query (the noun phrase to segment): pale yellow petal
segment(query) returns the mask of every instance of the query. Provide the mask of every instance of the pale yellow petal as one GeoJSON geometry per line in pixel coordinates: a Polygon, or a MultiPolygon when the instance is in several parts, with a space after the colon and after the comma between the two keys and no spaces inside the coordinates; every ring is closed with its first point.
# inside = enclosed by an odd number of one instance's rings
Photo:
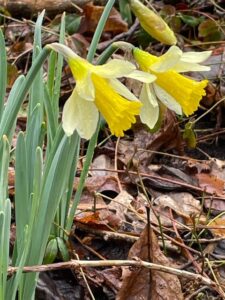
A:
{"type": "Polygon", "coordinates": [[[153,70],[155,72],[164,72],[174,68],[172,67],[175,66],[179,61],[182,56],[182,51],[176,46],[171,46],[169,50],[163,55],[159,57],[157,62],[151,65],[151,70],[153,70]]]}
{"type": "Polygon", "coordinates": [[[112,59],[114,60],[111,60],[107,63],[103,65],[92,66],[92,70],[95,74],[104,78],[119,78],[125,76],[129,74],[137,68],[131,63],[127,61],[116,59],[112,59]]]}
{"type": "Polygon", "coordinates": [[[154,128],[158,120],[159,116],[159,106],[153,90],[152,89],[151,85],[147,84],[143,84],[142,90],[140,95],[140,99],[143,105],[141,108],[140,116],[142,123],[146,124],[150,129],[154,128]]]}
{"type": "Polygon", "coordinates": [[[201,52],[183,52],[181,59],[181,61],[189,63],[189,62],[194,63],[201,63],[209,58],[212,53],[212,51],[203,51],[201,52]]]}
{"type": "Polygon", "coordinates": [[[182,110],[181,105],[177,102],[175,98],[174,98],[167,92],[159,86],[156,84],[153,85],[154,89],[154,90],[158,98],[166,107],[170,109],[176,113],[180,115],[182,115],[182,110]]]}
{"type": "Polygon", "coordinates": [[[178,62],[174,67],[173,65],[173,70],[179,73],[181,72],[198,71],[209,71],[210,69],[210,67],[208,66],[204,66],[197,63],[187,62],[179,61],[181,62],[178,62]]]}
{"type": "Polygon", "coordinates": [[[113,89],[119,94],[125,98],[129,100],[136,101],[138,101],[137,97],[132,93],[129,91],[127,87],[122,84],[119,80],[115,79],[110,79],[109,82],[113,89]]]}
{"type": "Polygon", "coordinates": [[[79,96],[84,99],[88,101],[94,101],[95,93],[95,89],[92,81],[90,72],[88,72],[86,76],[86,77],[82,78],[84,79],[78,80],[76,82],[76,90],[79,96]]]}
{"type": "Polygon", "coordinates": [[[93,102],[85,101],[84,99],[80,98],[75,88],[72,94],[66,102],[63,109],[62,122],[63,128],[65,132],[68,136],[72,135],[75,129],[81,137],[86,139],[90,139],[96,129],[99,115],[98,114],[98,110],[93,102]]]}
{"type": "Polygon", "coordinates": [[[65,45],[58,43],[53,43],[46,46],[46,47],[51,49],[61,54],[66,58],[75,59],[80,58],[74,51],[65,45]]]}
{"type": "Polygon", "coordinates": [[[137,70],[134,70],[133,72],[127,75],[126,76],[126,77],[138,80],[139,81],[146,83],[150,83],[154,81],[156,78],[157,77],[153,75],[146,72],[141,71],[137,70]]]}

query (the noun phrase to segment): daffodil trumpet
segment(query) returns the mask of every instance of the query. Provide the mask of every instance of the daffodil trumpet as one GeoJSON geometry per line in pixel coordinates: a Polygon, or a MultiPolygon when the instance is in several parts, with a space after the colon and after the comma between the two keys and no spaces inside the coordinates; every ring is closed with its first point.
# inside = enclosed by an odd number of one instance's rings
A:
{"type": "Polygon", "coordinates": [[[141,108],[140,117],[142,122],[152,129],[156,124],[159,117],[159,105],[158,101],[160,101],[167,107],[180,115],[183,113],[188,116],[195,112],[199,106],[199,102],[206,93],[205,88],[208,82],[206,79],[199,82],[188,77],[178,74],[182,72],[195,71],[209,71],[211,67],[200,65],[199,63],[203,62],[211,55],[211,51],[197,52],[183,52],[176,46],[171,46],[165,54],[159,57],[153,55],[138,48],[133,49],[133,55],[141,70],[155,76],[156,80],[150,84],[148,83],[143,84],[140,96],[140,99],[143,104],[141,108]]]}
{"type": "Polygon", "coordinates": [[[124,131],[129,129],[136,120],[135,116],[139,114],[142,103],[116,78],[127,77],[136,79],[146,83],[149,83],[155,80],[155,76],[135,69],[137,68],[131,63],[127,61],[117,59],[113,59],[103,65],[94,65],[80,57],[65,45],[57,43],[53,43],[46,46],[49,48],[63,55],[67,61],[76,82],[76,85],[71,95],[64,105],[62,117],[62,125],[65,132],[69,137],[76,129],[81,138],[90,139],[96,130],[100,112],[105,119],[112,133],[119,137],[124,135],[124,131]]]}

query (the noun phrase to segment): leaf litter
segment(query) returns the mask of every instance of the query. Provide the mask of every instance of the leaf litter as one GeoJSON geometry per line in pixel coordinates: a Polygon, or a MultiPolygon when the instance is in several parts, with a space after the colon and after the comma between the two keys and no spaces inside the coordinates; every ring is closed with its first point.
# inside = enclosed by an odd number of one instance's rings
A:
{"type": "MultiPolygon", "coordinates": [[[[101,140],[105,141],[96,148],[95,155],[74,221],[74,229],[70,234],[70,244],[68,248],[72,259],[76,252],[81,259],[94,259],[98,258],[123,260],[130,259],[146,261],[198,273],[200,271],[219,283],[224,291],[225,272],[223,267],[224,255],[225,223],[224,219],[225,203],[224,186],[225,178],[224,147],[225,143],[223,130],[224,122],[220,115],[224,113],[224,102],[217,109],[213,110],[197,124],[194,130],[196,135],[197,149],[189,149],[186,142],[182,137],[183,126],[188,120],[178,118],[169,110],[158,125],[160,129],[153,133],[138,122],[119,142],[109,135],[107,131],[102,132],[101,140]],[[146,207],[150,207],[151,212],[149,221],[146,207]],[[210,136],[211,132],[219,135],[210,136]]],[[[98,299],[223,299],[218,289],[206,287],[200,283],[163,272],[155,271],[146,268],[126,267],[113,267],[111,268],[87,268],[83,270],[91,288],[98,299]]],[[[167,11],[170,24],[181,37],[181,44],[190,49],[196,49],[194,43],[199,43],[200,47],[207,49],[207,42],[219,42],[214,44],[214,53],[207,63],[212,67],[210,72],[197,74],[198,78],[207,77],[211,82],[198,114],[202,114],[224,96],[224,74],[223,59],[224,55],[223,34],[217,24],[221,25],[220,8],[224,4],[218,0],[219,9],[210,1],[193,2],[187,1],[160,1],[155,7],[167,11]],[[210,14],[210,18],[200,19],[205,11],[210,14]]],[[[10,87],[18,75],[26,72],[29,63],[33,31],[32,22],[8,19],[6,28],[9,58],[9,70],[8,87],[10,87]]],[[[38,299],[64,299],[64,293],[68,299],[89,299],[87,287],[79,272],[72,271],[41,274],[38,289],[38,299]],[[64,291],[59,291],[64,285],[64,291]]],[[[84,57],[86,53],[103,8],[95,3],[86,5],[81,14],[82,20],[77,16],[78,27],[69,27],[70,37],[68,41],[72,49],[84,57]]],[[[112,13],[106,26],[101,44],[129,31],[127,22],[123,20],[118,7],[112,13]]],[[[54,34],[44,30],[44,43],[53,41],[57,31],[53,20],[47,19],[46,25],[54,34]]],[[[62,104],[71,87],[70,74],[65,66],[63,79],[62,104]]],[[[138,30],[126,38],[144,47],[146,36],[138,30]]],[[[10,197],[14,195],[14,163],[9,171],[10,197]]],[[[163,46],[154,42],[151,46],[156,53],[164,51],[163,46]]],[[[26,118],[21,118],[17,125],[18,129],[26,126],[26,118]]],[[[74,192],[76,191],[79,178],[79,171],[74,181],[74,192]]],[[[139,88],[132,83],[127,83],[133,85],[133,91],[139,88]]],[[[82,169],[82,160],[79,167],[82,169]]]]}

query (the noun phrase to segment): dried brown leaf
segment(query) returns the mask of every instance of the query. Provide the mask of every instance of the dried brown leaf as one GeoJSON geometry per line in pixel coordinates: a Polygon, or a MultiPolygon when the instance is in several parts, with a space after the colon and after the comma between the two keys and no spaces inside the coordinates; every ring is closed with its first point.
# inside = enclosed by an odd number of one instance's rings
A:
{"type": "Polygon", "coordinates": [[[214,236],[219,237],[225,237],[225,219],[224,217],[222,218],[218,218],[211,222],[210,222],[208,226],[210,227],[214,227],[215,228],[210,228],[210,230],[213,234],[214,236]]]}
{"type": "Polygon", "coordinates": [[[149,132],[146,127],[141,124],[135,125],[134,129],[134,137],[133,141],[129,141],[123,140],[119,143],[118,152],[119,153],[118,158],[126,165],[131,163],[140,167],[148,166],[153,158],[155,154],[151,151],[159,151],[163,149],[163,151],[167,151],[172,149],[176,149],[181,152],[181,137],[179,127],[178,127],[176,118],[173,112],[167,110],[162,126],[157,132],[153,133],[149,132]]]}
{"type": "MultiPolygon", "coordinates": [[[[100,6],[94,5],[90,3],[91,4],[87,4],[84,8],[84,15],[85,17],[81,24],[80,31],[83,32],[87,32],[85,31],[91,32],[95,32],[98,23],[104,9],[104,6],[100,6]]],[[[125,32],[128,30],[128,26],[126,22],[121,18],[121,16],[118,11],[114,8],[111,11],[111,12],[104,28],[105,33],[106,32],[111,32],[118,33],[125,32]]]]}
{"type": "Polygon", "coordinates": [[[104,230],[108,230],[111,228],[118,229],[119,225],[120,225],[121,221],[118,216],[111,212],[107,209],[101,209],[100,211],[92,212],[85,212],[81,213],[75,217],[75,222],[78,222],[85,225],[91,226],[92,228],[104,230]]]}
{"type": "Polygon", "coordinates": [[[204,189],[205,189],[206,192],[220,196],[221,195],[224,193],[224,181],[219,178],[218,177],[211,174],[201,173],[200,174],[196,174],[197,179],[198,177],[199,182],[199,186],[204,189]]]}
{"type": "MultiPolygon", "coordinates": [[[[117,300],[137,300],[141,299],[158,300],[170,300],[174,299],[181,300],[183,299],[180,282],[177,276],[162,272],[155,271],[151,271],[147,269],[143,268],[136,268],[132,269],[126,268],[126,271],[124,275],[123,280],[122,286],[117,296],[117,300]]],[[[148,262],[149,258],[149,253],[150,251],[151,260],[152,262],[163,265],[170,265],[169,261],[164,255],[160,249],[156,236],[153,232],[148,230],[147,225],[139,239],[131,248],[129,254],[129,259],[137,257],[148,262]],[[149,241],[151,241],[151,249],[149,249],[149,241]]]]}
{"type": "Polygon", "coordinates": [[[108,209],[115,212],[116,216],[122,221],[123,220],[125,220],[125,214],[126,214],[131,202],[133,201],[133,197],[125,191],[123,191],[125,190],[121,191],[119,195],[112,200],[108,206],[108,209]]]}
{"type": "MultiPolygon", "coordinates": [[[[182,192],[180,193],[170,193],[167,195],[162,195],[156,198],[154,202],[154,203],[156,210],[160,217],[161,223],[166,226],[171,226],[172,224],[170,217],[170,214],[169,209],[172,209],[179,217],[179,222],[183,221],[186,224],[192,224],[193,222],[192,218],[196,216],[198,219],[201,212],[201,206],[200,201],[196,200],[190,193],[182,192]]],[[[205,219],[205,218],[202,214],[201,217],[201,223],[204,223],[205,219]]],[[[176,225],[179,227],[179,224],[176,225]]]]}
{"type": "Polygon", "coordinates": [[[115,176],[115,173],[113,172],[107,171],[107,169],[114,169],[114,166],[110,157],[105,154],[101,154],[94,159],[92,164],[91,169],[93,169],[93,171],[90,172],[92,176],[104,176],[108,175],[115,176]],[[102,170],[95,170],[96,169],[104,169],[102,170]]]}

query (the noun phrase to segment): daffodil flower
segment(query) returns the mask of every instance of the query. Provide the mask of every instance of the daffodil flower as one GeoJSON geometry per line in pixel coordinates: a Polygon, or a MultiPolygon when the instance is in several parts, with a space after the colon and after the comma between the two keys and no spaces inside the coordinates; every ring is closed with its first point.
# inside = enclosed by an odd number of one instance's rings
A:
{"type": "Polygon", "coordinates": [[[172,46],[164,55],[157,57],[137,48],[133,48],[133,56],[139,65],[140,69],[151,74],[156,76],[156,80],[152,83],[143,85],[140,98],[143,104],[140,115],[142,122],[152,129],[155,125],[159,117],[159,106],[158,99],[167,107],[180,115],[183,113],[187,116],[191,115],[198,108],[201,98],[206,94],[204,90],[207,84],[208,80],[203,80],[199,82],[180,74],[180,72],[195,71],[208,71],[211,69],[207,66],[203,66],[199,64],[205,60],[211,55],[211,51],[197,52],[188,52],[184,53],[176,46],[172,46]]]}
{"type": "Polygon", "coordinates": [[[124,77],[134,78],[143,82],[152,82],[155,78],[155,76],[137,70],[133,64],[125,60],[114,59],[103,65],[93,65],[79,56],[66,46],[58,43],[51,43],[48,47],[60,53],[66,58],[76,82],[76,86],[71,95],[64,105],[62,117],[62,125],[65,132],[69,137],[76,130],[82,138],[90,139],[96,129],[99,117],[99,110],[108,124],[111,132],[117,136],[123,136],[125,130],[129,129],[136,120],[134,116],[139,115],[142,104],[117,78],[124,77]]]}

